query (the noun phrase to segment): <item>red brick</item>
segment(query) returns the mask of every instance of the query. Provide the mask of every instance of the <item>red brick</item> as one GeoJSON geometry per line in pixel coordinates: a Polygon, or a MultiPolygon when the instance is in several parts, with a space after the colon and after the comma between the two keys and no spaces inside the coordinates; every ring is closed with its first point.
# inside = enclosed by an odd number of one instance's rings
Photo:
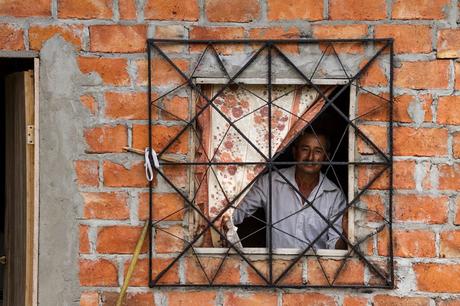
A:
{"type": "Polygon", "coordinates": [[[239,273],[241,261],[237,258],[233,257],[227,257],[222,265],[222,261],[223,257],[219,257],[199,256],[200,264],[194,255],[193,257],[188,257],[186,261],[186,284],[209,284],[208,278],[211,279],[215,276],[214,284],[240,284],[240,273],[239,273]],[[206,276],[201,267],[201,265],[206,272],[206,276]],[[219,271],[216,277],[215,274],[218,269],[219,271]]]}
{"type": "Polygon", "coordinates": [[[75,162],[75,168],[77,180],[78,185],[84,187],[97,187],[99,184],[99,168],[98,161],[94,160],[79,160],[75,162]]]}
{"type": "Polygon", "coordinates": [[[146,48],[147,29],[145,25],[135,25],[131,26],[119,25],[95,25],[89,27],[90,33],[90,50],[97,52],[118,52],[127,53],[144,52],[146,48]]]}
{"type": "Polygon", "coordinates": [[[86,291],[84,293],[83,291],[80,297],[80,306],[99,306],[99,296],[98,292],[94,292],[86,291]]]}
{"type": "Polygon", "coordinates": [[[97,103],[94,97],[90,95],[84,95],[80,96],[80,102],[89,110],[91,114],[95,115],[97,111],[98,105],[97,107],[97,103]]]}
{"type": "MultiPolygon", "coordinates": [[[[308,269],[307,276],[308,284],[313,285],[329,285],[328,280],[332,283],[338,270],[342,264],[342,260],[322,259],[307,259],[307,265],[308,269]],[[321,264],[327,276],[327,280],[321,267],[321,264]],[[321,262],[320,266],[319,260],[321,262]]],[[[352,284],[364,284],[364,266],[361,262],[354,260],[346,260],[346,262],[342,269],[339,273],[334,283],[338,285],[343,284],[351,285],[352,284]]]]}
{"type": "Polygon", "coordinates": [[[460,96],[443,96],[439,98],[438,103],[437,118],[437,122],[443,124],[453,124],[457,125],[460,124],[460,96]]]}
{"type": "MultiPolygon", "coordinates": [[[[360,125],[359,127],[366,137],[370,139],[372,143],[376,145],[382,152],[386,152],[387,148],[388,128],[384,126],[366,125],[360,125]]],[[[358,145],[358,151],[362,154],[375,154],[378,152],[370,145],[360,136],[357,137],[358,141],[357,143],[358,145]]]]}
{"type": "Polygon", "coordinates": [[[93,192],[89,193],[83,193],[84,203],[83,217],[87,219],[101,219],[124,220],[129,218],[128,195],[126,192],[93,192]]]}
{"type": "Polygon", "coordinates": [[[154,306],[158,305],[154,302],[154,296],[153,292],[129,292],[126,297],[126,302],[127,306],[154,306]]]}
{"type": "Polygon", "coordinates": [[[456,230],[458,231],[447,231],[441,232],[440,239],[440,253],[441,257],[453,258],[457,258],[460,257],[460,231],[456,230]]]}
{"type": "Polygon", "coordinates": [[[214,306],[216,302],[215,303],[216,297],[216,291],[171,291],[167,293],[168,301],[168,305],[181,306],[214,306]]]}
{"type": "MultiPolygon", "coordinates": [[[[371,62],[366,70],[358,80],[360,86],[375,86],[386,87],[388,84],[388,79],[382,67],[382,63],[377,60],[373,60],[375,61],[371,62]]],[[[368,63],[368,59],[367,59],[360,63],[360,70],[368,63]]],[[[361,45],[359,45],[359,51],[364,47],[361,45]]]]}
{"type": "Polygon", "coordinates": [[[460,62],[456,62],[455,65],[455,89],[460,90],[460,62]]]}
{"type": "MultiPolygon", "coordinates": [[[[250,29],[248,34],[250,39],[289,39],[300,38],[301,33],[298,28],[294,27],[276,27],[270,26],[272,27],[256,28],[250,29]]],[[[299,51],[298,44],[283,44],[278,46],[283,52],[292,53],[298,53],[299,51]]],[[[256,49],[260,48],[260,44],[255,46],[256,49]]]]}
{"type": "Polygon", "coordinates": [[[87,225],[80,225],[79,228],[79,253],[82,254],[89,253],[90,251],[90,245],[88,233],[89,226],[87,225]]]}
{"type": "MultiPolygon", "coordinates": [[[[170,64],[166,60],[160,59],[152,59],[152,85],[164,85],[173,86],[181,84],[185,82],[185,80],[177,70],[170,64]]],[[[138,75],[137,76],[137,85],[148,85],[148,68],[147,61],[141,60],[136,62],[138,75]]],[[[188,71],[188,61],[181,59],[176,59],[173,61],[181,71],[188,77],[187,69],[188,71]]]]}
{"type": "Polygon", "coordinates": [[[345,296],[343,302],[343,306],[367,306],[367,298],[363,297],[353,296],[345,296]]]}
{"type": "Polygon", "coordinates": [[[439,189],[442,190],[458,190],[458,189],[460,185],[460,164],[456,163],[452,165],[444,164],[439,165],[438,170],[439,168],[439,189]]]}
{"type": "Polygon", "coordinates": [[[99,74],[102,80],[105,84],[112,85],[130,85],[130,80],[129,75],[127,71],[127,60],[122,58],[110,58],[88,57],[79,57],[78,62],[80,69],[83,73],[88,73],[95,72],[99,74]]]}
{"type": "Polygon", "coordinates": [[[119,0],[119,5],[118,3],[119,9],[120,19],[127,20],[131,20],[136,19],[137,14],[136,11],[136,1],[134,0],[119,0]]]}
{"type": "Polygon", "coordinates": [[[360,117],[361,120],[370,121],[389,121],[389,116],[388,109],[389,111],[388,102],[389,96],[386,94],[382,94],[379,96],[372,94],[363,92],[359,94],[357,98],[357,105],[358,103],[357,112],[357,117],[360,117]]]}
{"type": "Polygon", "coordinates": [[[144,9],[144,15],[145,19],[160,20],[174,20],[193,21],[197,21],[199,18],[199,9],[198,4],[196,0],[183,1],[177,0],[161,1],[163,0],[148,0],[144,9]]]}
{"type": "Polygon", "coordinates": [[[454,222],[455,225],[460,225],[460,197],[457,197],[456,200],[456,212],[454,222]]]}
{"type": "Polygon", "coordinates": [[[81,0],[77,1],[67,0],[60,0],[58,3],[58,18],[67,18],[90,19],[112,19],[112,0],[81,0]]]}
{"type": "MultiPolygon", "coordinates": [[[[176,39],[183,39],[187,38],[188,34],[188,30],[186,29],[184,25],[167,25],[163,26],[155,26],[155,38],[176,39]]],[[[186,46],[185,44],[166,44],[159,47],[165,52],[174,52],[178,53],[183,52],[186,46]]]]}
{"type": "Polygon", "coordinates": [[[394,53],[429,53],[432,51],[431,40],[432,42],[431,28],[430,26],[420,25],[412,25],[407,24],[403,25],[376,25],[375,30],[375,38],[386,38],[390,37],[394,38],[394,53]]]}
{"type": "Polygon", "coordinates": [[[453,150],[453,154],[454,158],[460,158],[460,132],[455,132],[457,133],[453,133],[453,145],[452,143],[453,150]]]}
{"type": "Polygon", "coordinates": [[[258,19],[260,15],[260,6],[258,0],[236,0],[232,1],[231,6],[227,1],[223,0],[206,0],[205,5],[205,9],[206,15],[208,20],[212,22],[250,22],[258,19]]]}
{"type": "MultiPolygon", "coordinates": [[[[415,170],[415,162],[411,161],[398,161],[394,163],[394,170],[393,187],[396,189],[411,189],[415,188],[414,172],[415,170]]],[[[372,180],[377,173],[381,171],[382,167],[374,167],[358,166],[358,184],[359,188],[364,188],[365,185],[372,180]]],[[[389,184],[388,179],[388,171],[386,171],[368,188],[373,189],[387,189],[389,184]]]]}
{"type": "MultiPolygon", "coordinates": [[[[369,273],[369,277],[368,284],[371,285],[387,285],[387,280],[383,278],[377,273],[372,269],[369,267],[368,269],[369,273]]],[[[380,271],[383,272],[383,275],[387,274],[390,269],[388,262],[388,259],[371,259],[371,261],[372,265],[380,271]]],[[[369,304],[372,305],[372,303],[369,304]]]]}
{"type": "MultiPolygon", "coordinates": [[[[154,296],[153,292],[128,292],[122,305],[125,306],[154,306],[159,305],[154,303],[154,296]]],[[[112,306],[116,304],[119,294],[118,292],[101,292],[101,300],[102,302],[101,306],[112,306]]]]}
{"type": "MultiPolygon", "coordinates": [[[[190,39],[204,39],[202,40],[211,39],[243,39],[245,35],[244,34],[244,27],[193,27],[189,33],[190,39]]],[[[243,52],[243,45],[239,44],[224,44],[226,45],[216,46],[216,50],[221,53],[226,54],[231,54],[235,52],[243,52]]],[[[206,46],[204,45],[194,45],[190,47],[191,51],[198,51],[202,52],[206,46]]]]}
{"type": "Polygon", "coordinates": [[[417,62],[402,62],[400,67],[395,69],[395,79],[394,83],[395,87],[410,88],[415,89],[446,88],[448,87],[449,69],[449,61],[429,61],[427,62],[419,61],[417,62]]]}
{"type": "Polygon", "coordinates": [[[189,98],[187,97],[174,96],[171,98],[165,98],[163,101],[162,119],[166,120],[187,120],[189,117],[189,98]]]}
{"type": "MultiPolygon", "coordinates": [[[[148,259],[139,259],[137,262],[128,286],[135,286],[148,287],[148,276],[149,270],[148,259]]],[[[161,284],[175,284],[179,282],[178,269],[178,265],[176,264],[166,272],[160,279],[158,283],[161,284]]],[[[165,269],[171,263],[173,259],[164,259],[154,258],[152,261],[152,274],[153,278],[165,269]]],[[[124,276],[126,279],[126,274],[130,265],[131,261],[127,261],[124,265],[124,269],[125,273],[124,276]]]]}
{"type": "MultiPolygon", "coordinates": [[[[107,254],[132,254],[139,239],[141,234],[142,229],[141,227],[127,226],[108,226],[104,227],[99,227],[98,233],[96,249],[98,253],[107,254]]],[[[146,253],[148,244],[146,239],[142,248],[142,252],[146,253]]]]}
{"type": "MultiPolygon", "coordinates": [[[[164,149],[179,133],[183,128],[183,126],[174,126],[154,125],[152,129],[152,145],[155,151],[158,153],[164,149]]],[[[133,147],[143,149],[148,146],[148,125],[133,125],[133,147]]],[[[179,138],[174,141],[174,142],[166,152],[168,153],[187,154],[188,150],[188,145],[189,133],[187,129],[179,138]]]]}
{"type": "MultiPolygon", "coordinates": [[[[303,261],[299,260],[283,277],[277,284],[284,285],[303,285],[303,276],[302,278],[303,270],[303,261]]],[[[292,261],[288,260],[275,259],[273,262],[273,278],[276,279],[286,270],[292,261]]],[[[257,273],[252,267],[248,266],[247,269],[247,276],[249,284],[261,285],[265,285],[266,281],[261,277],[257,273]]],[[[257,270],[267,279],[269,279],[269,262],[266,260],[256,260],[251,262],[257,270]]]]}
{"type": "Polygon", "coordinates": [[[415,188],[414,171],[415,173],[415,162],[411,161],[398,161],[393,163],[393,169],[394,173],[393,182],[393,187],[396,189],[411,189],[415,188]]]}
{"type": "Polygon", "coordinates": [[[460,293],[460,282],[458,282],[460,275],[460,265],[456,264],[447,264],[425,263],[419,263],[414,265],[414,270],[416,275],[417,285],[418,290],[422,291],[433,292],[460,293]]]}
{"type": "Polygon", "coordinates": [[[391,306],[395,305],[402,306],[429,306],[430,304],[430,299],[425,297],[403,297],[384,295],[375,295],[373,301],[374,301],[373,305],[378,306],[391,306]]]}
{"type": "Polygon", "coordinates": [[[179,252],[183,250],[184,240],[183,242],[184,236],[183,227],[176,225],[178,226],[173,226],[166,228],[156,228],[155,239],[155,249],[157,253],[166,253],[179,252]]]}
{"type": "MultiPolygon", "coordinates": [[[[432,122],[432,115],[431,108],[433,100],[431,94],[423,94],[418,96],[406,95],[402,95],[394,97],[393,112],[393,121],[400,122],[410,123],[414,121],[409,114],[409,110],[419,108],[424,114],[423,122],[432,122]],[[414,106],[418,104],[421,106],[414,106]]],[[[388,121],[389,117],[388,110],[389,110],[388,101],[384,100],[389,98],[387,94],[378,96],[368,93],[362,93],[358,95],[358,104],[357,115],[360,119],[368,121],[388,121]]]]}
{"type": "Polygon", "coordinates": [[[433,97],[429,94],[422,94],[417,96],[408,95],[404,95],[396,96],[394,100],[394,118],[393,116],[394,121],[403,122],[414,122],[413,118],[409,115],[409,109],[416,107],[415,104],[419,103],[422,111],[424,112],[423,122],[432,122],[432,112],[431,108],[433,101],[433,97]]]}
{"type": "Polygon", "coordinates": [[[410,195],[394,195],[394,213],[395,219],[399,221],[420,222],[431,224],[441,224],[447,222],[448,206],[448,198],[445,196],[440,196],[436,197],[432,196],[410,195]]]}
{"type": "Polygon", "coordinates": [[[408,127],[396,127],[394,130],[394,155],[413,156],[445,156],[448,152],[447,143],[448,133],[447,129],[437,128],[420,128],[416,129],[408,127]]]}
{"type": "Polygon", "coordinates": [[[311,0],[299,0],[301,1],[289,0],[285,1],[279,0],[268,0],[268,12],[267,16],[269,20],[277,21],[286,20],[306,20],[310,21],[323,19],[323,2],[311,0]]]}
{"type": "Polygon", "coordinates": [[[88,129],[85,129],[84,134],[85,139],[88,146],[86,153],[106,153],[123,152],[123,147],[127,146],[128,139],[127,130],[126,126],[122,125],[118,125],[114,126],[104,125],[105,126],[96,127],[88,129]]]}
{"type": "Polygon", "coordinates": [[[71,43],[75,46],[77,50],[81,49],[82,42],[83,26],[81,25],[76,25],[58,26],[52,25],[50,26],[34,26],[30,27],[29,32],[29,41],[30,49],[35,50],[40,50],[45,42],[56,35],[60,35],[63,39],[71,43]]]}
{"type": "Polygon", "coordinates": [[[362,38],[367,36],[368,32],[368,26],[364,24],[358,24],[354,25],[313,25],[313,36],[318,39],[345,39],[362,38]]]}
{"type": "Polygon", "coordinates": [[[86,260],[84,259],[79,261],[80,271],[79,273],[80,277],[80,286],[118,286],[117,266],[111,261],[103,259],[93,260],[86,260]]]}
{"type": "MultiPolygon", "coordinates": [[[[395,230],[393,233],[393,237],[394,255],[400,257],[436,257],[435,240],[435,234],[429,231],[415,230],[395,230]]],[[[388,256],[388,235],[386,230],[379,235],[378,242],[378,249],[379,255],[388,256]]]]}
{"type": "Polygon", "coordinates": [[[250,292],[238,293],[229,291],[224,296],[224,306],[232,306],[236,305],[241,306],[266,305],[277,305],[277,294],[273,292],[250,292]]]}
{"type": "Polygon", "coordinates": [[[39,0],[31,2],[30,1],[10,0],[5,0],[0,3],[0,16],[28,17],[35,16],[51,16],[51,0],[39,0]]]}
{"type": "Polygon", "coordinates": [[[188,169],[187,166],[179,165],[173,165],[169,166],[164,166],[163,169],[164,175],[178,188],[185,188],[187,187],[189,183],[188,178],[188,172],[187,174],[188,169]]]}
{"type": "MultiPolygon", "coordinates": [[[[367,25],[315,25],[313,25],[313,37],[319,39],[357,39],[366,37],[368,33],[368,29],[367,25]]],[[[336,52],[341,53],[359,53],[363,51],[363,46],[359,43],[337,43],[333,45],[336,52]]],[[[323,51],[325,51],[326,46],[322,46],[323,51]]]]}
{"type": "MultiPolygon", "coordinates": [[[[179,221],[183,220],[185,210],[184,209],[184,200],[179,194],[175,193],[153,193],[153,220],[160,220],[166,218],[165,220],[174,221],[179,221]]],[[[138,215],[140,220],[147,220],[149,212],[149,193],[142,193],[139,197],[139,202],[138,215]]]]}
{"type": "Polygon", "coordinates": [[[284,293],[282,297],[282,306],[295,306],[299,305],[312,306],[326,306],[337,305],[335,301],[334,297],[323,294],[317,293],[284,293]]]}
{"type": "MultiPolygon", "coordinates": [[[[105,100],[105,113],[106,117],[116,119],[148,119],[148,114],[147,103],[148,101],[146,93],[140,92],[118,93],[120,92],[106,92],[104,96],[105,100]]],[[[158,119],[158,113],[156,109],[152,108],[153,113],[151,118],[155,120],[158,119]]]]}
{"type": "Polygon", "coordinates": [[[386,5],[384,0],[369,1],[363,0],[330,0],[329,5],[329,13],[330,19],[335,20],[341,20],[339,19],[348,20],[377,20],[386,18],[386,5]]]}
{"type": "Polygon", "coordinates": [[[381,222],[386,215],[385,210],[385,206],[383,200],[381,196],[377,194],[365,194],[360,197],[360,201],[364,203],[366,208],[366,209],[370,210],[366,212],[367,220],[370,222],[381,222]]]}
{"type": "Polygon", "coordinates": [[[439,306],[460,306],[460,299],[447,299],[443,300],[438,300],[436,305],[439,306]]]}
{"type": "Polygon", "coordinates": [[[444,9],[450,4],[449,0],[395,0],[392,5],[392,19],[441,19],[445,18],[444,9]]]}
{"type": "MultiPolygon", "coordinates": [[[[11,50],[15,51],[24,49],[23,30],[19,28],[12,25],[6,24],[0,24],[0,45],[1,50],[11,50]]],[[[0,5],[0,11],[1,9],[1,3],[0,5]]]]}
{"type": "Polygon", "coordinates": [[[139,162],[132,164],[130,168],[126,168],[125,166],[109,161],[104,161],[103,166],[103,171],[104,185],[110,187],[144,187],[148,186],[148,182],[145,176],[145,174],[143,162],[139,162]]]}
{"type": "Polygon", "coordinates": [[[437,52],[437,58],[456,58],[460,57],[460,30],[456,29],[442,29],[438,31],[437,52]]]}

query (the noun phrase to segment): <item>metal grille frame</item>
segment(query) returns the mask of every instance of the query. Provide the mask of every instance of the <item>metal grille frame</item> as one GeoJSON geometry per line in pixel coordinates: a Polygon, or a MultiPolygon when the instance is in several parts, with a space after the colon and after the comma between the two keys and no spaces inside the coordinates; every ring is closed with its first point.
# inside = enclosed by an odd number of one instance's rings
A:
{"type": "MultiPolygon", "coordinates": [[[[389,213],[386,222],[388,230],[388,252],[385,257],[387,268],[382,271],[378,264],[368,259],[359,247],[360,241],[353,243],[333,226],[334,220],[329,220],[318,211],[318,215],[329,225],[317,239],[330,228],[334,229],[348,245],[348,252],[337,271],[332,283],[316,285],[305,284],[295,285],[285,285],[280,282],[299,260],[312,251],[313,241],[293,259],[284,271],[277,278],[272,274],[274,255],[271,240],[271,230],[269,230],[268,251],[269,272],[267,278],[254,267],[249,256],[231,244],[217,228],[214,223],[232,205],[233,201],[213,219],[209,219],[193,202],[183,195],[180,189],[164,172],[163,166],[181,165],[186,166],[213,166],[233,164],[238,166],[255,163],[245,162],[236,162],[226,163],[211,161],[204,163],[192,161],[160,161],[160,167],[155,169],[157,176],[161,178],[184,199],[186,208],[197,211],[208,225],[197,237],[190,241],[186,241],[183,250],[173,255],[171,262],[161,269],[153,265],[154,253],[153,243],[155,231],[161,230],[160,223],[167,218],[153,221],[153,208],[155,204],[153,200],[154,186],[153,182],[149,182],[149,249],[148,253],[149,263],[149,287],[246,287],[293,288],[395,288],[394,275],[392,224],[393,170],[393,39],[317,39],[273,40],[209,40],[153,39],[147,40],[148,76],[148,146],[153,149],[152,138],[156,137],[153,130],[154,124],[152,117],[154,110],[153,101],[160,98],[153,98],[152,81],[156,67],[152,64],[153,52],[170,65],[171,69],[183,78],[183,83],[169,91],[165,95],[185,86],[206,101],[206,106],[183,124],[179,133],[168,142],[169,143],[156,154],[161,159],[187,129],[192,128],[195,121],[202,111],[209,107],[219,112],[221,116],[226,116],[216,108],[213,102],[224,89],[237,82],[238,77],[251,65],[262,52],[267,52],[267,81],[266,86],[268,90],[268,127],[270,136],[272,128],[271,124],[272,108],[271,99],[272,85],[272,57],[276,55],[294,70],[307,86],[313,87],[326,102],[319,114],[329,107],[333,108],[362,139],[382,157],[383,161],[347,162],[321,162],[329,167],[336,165],[370,165],[381,166],[381,170],[357,193],[354,199],[348,199],[346,207],[338,218],[357,202],[362,194],[388,171],[388,202],[386,203],[389,213]],[[383,152],[380,147],[371,140],[364,131],[334,105],[334,100],[344,91],[353,86],[358,86],[354,82],[367,73],[371,64],[381,56],[388,56],[388,105],[389,109],[387,141],[388,145],[387,152],[383,152]],[[190,253],[197,257],[193,245],[205,231],[211,229],[218,231],[222,239],[230,244],[227,252],[221,255],[222,260],[215,275],[210,279],[208,284],[199,284],[163,281],[162,279],[179,259],[190,253]],[[318,86],[312,82],[313,76],[309,77],[283,52],[283,46],[294,44],[299,46],[308,45],[326,45],[330,52],[336,56],[347,77],[347,84],[342,87],[334,97],[327,97],[318,86]],[[203,55],[208,50],[214,54],[217,62],[228,78],[228,82],[211,98],[207,97],[193,81],[194,75],[187,75],[161,48],[166,44],[188,47],[196,45],[206,46],[203,55]],[[230,251],[238,256],[264,280],[266,284],[218,284],[214,281],[230,251]],[[356,74],[349,76],[346,71],[335,47],[341,44],[372,44],[379,47],[364,66],[363,65],[356,74]],[[335,281],[346,263],[344,260],[353,256],[357,258],[371,271],[384,281],[380,284],[351,284],[343,283],[336,285],[335,281]],[[221,45],[239,45],[250,46],[258,43],[260,47],[232,77],[227,73],[217,50],[221,45]],[[154,276],[154,269],[161,271],[154,276]]],[[[268,137],[268,156],[264,156],[265,161],[261,163],[266,167],[269,177],[274,173],[280,173],[277,167],[284,163],[274,161],[278,155],[272,153],[271,137],[268,137]]],[[[268,229],[273,228],[271,217],[271,180],[270,178],[269,209],[266,224],[268,229]]],[[[253,147],[257,149],[256,145],[246,138],[230,120],[227,122],[253,147]]],[[[311,207],[315,209],[291,183],[284,177],[286,181],[311,207]]],[[[248,184],[240,194],[252,185],[248,184]]],[[[291,165],[299,164],[303,162],[292,162],[291,165]]],[[[325,268],[321,267],[323,274],[325,268]]],[[[253,182],[261,175],[260,173],[253,182]]]]}

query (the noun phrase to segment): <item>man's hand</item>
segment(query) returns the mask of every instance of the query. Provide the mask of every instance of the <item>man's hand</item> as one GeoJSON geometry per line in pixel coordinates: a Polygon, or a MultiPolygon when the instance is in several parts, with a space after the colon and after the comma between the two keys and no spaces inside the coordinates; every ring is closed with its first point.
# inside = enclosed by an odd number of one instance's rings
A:
{"type": "Polygon", "coordinates": [[[220,232],[226,235],[229,229],[227,225],[227,223],[230,219],[231,217],[226,213],[224,213],[215,223],[216,227],[218,228],[220,232]]]}
{"type": "MultiPolygon", "coordinates": [[[[229,229],[227,225],[227,224],[231,217],[229,214],[225,213],[221,217],[214,222],[215,225],[219,232],[226,236],[229,229]]],[[[221,247],[226,247],[226,243],[227,244],[225,239],[219,238],[221,247]]]]}

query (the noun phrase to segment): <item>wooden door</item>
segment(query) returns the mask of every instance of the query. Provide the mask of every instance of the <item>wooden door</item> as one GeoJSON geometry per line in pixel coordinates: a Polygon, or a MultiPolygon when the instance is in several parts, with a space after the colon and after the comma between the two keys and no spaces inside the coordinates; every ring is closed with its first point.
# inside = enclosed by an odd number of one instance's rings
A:
{"type": "Polygon", "coordinates": [[[32,276],[33,242],[34,176],[34,145],[30,143],[33,138],[34,110],[34,92],[33,71],[13,73],[7,76],[5,82],[5,106],[6,116],[5,139],[6,143],[5,152],[5,190],[6,194],[5,221],[5,247],[6,263],[4,279],[4,305],[12,305],[19,306],[32,304],[32,276]],[[26,136],[31,133],[32,138],[26,136]]]}

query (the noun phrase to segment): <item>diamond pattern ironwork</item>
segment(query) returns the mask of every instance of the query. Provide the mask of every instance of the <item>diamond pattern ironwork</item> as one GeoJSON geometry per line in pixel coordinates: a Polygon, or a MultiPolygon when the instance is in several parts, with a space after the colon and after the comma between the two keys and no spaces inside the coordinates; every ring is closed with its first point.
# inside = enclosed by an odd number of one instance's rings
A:
{"type": "MultiPolygon", "coordinates": [[[[392,155],[393,41],[388,39],[315,40],[311,39],[287,40],[185,40],[151,39],[148,44],[149,145],[152,149],[153,128],[155,124],[151,115],[156,108],[180,123],[178,131],[157,153],[161,161],[156,173],[184,202],[185,206],[158,220],[152,218],[154,207],[153,199],[154,185],[150,184],[150,207],[149,286],[253,286],[302,288],[307,287],[343,287],[390,288],[394,287],[392,236],[392,179],[393,159],[392,155]],[[264,225],[248,236],[267,227],[268,231],[268,246],[261,259],[253,260],[253,256],[229,241],[216,225],[216,221],[230,208],[239,209],[234,204],[264,172],[260,172],[237,196],[230,198],[219,183],[220,190],[226,198],[226,206],[212,218],[206,215],[195,202],[206,175],[215,174],[215,167],[232,165],[237,167],[256,163],[248,161],[216,161],[214,156],[203,155],[204,161],[197,161],[187,157],[182,160],[170,161],[166,158],[169,151],[186,132],[199,139],[198,144],[205,151],[196,126],[197,121],[209,108],[221,115],[228,125],[226,133],[231,129],[264,159],[262,164],[270,178],[276,173],[308,204],[296,213],[311,207],[327,226],[314,241],[302,241],[308,246],[295,254],[279,256],[271,244],[271,229],[281,231],[268,215],[266,220],[260,220],[264,225]],[[280,97],[272,97],[273,81],[280,63],[298,80],[302,82],[297,88],[310,87],[326,102],[313,121],[307,122],[307,127],[317,136],[311,123],[327,110],[331,110],[345,122],[346,126],[335,149],[324,164],[326,175],[330,173],[338,182],[338,177],[334,167],[354,165],[361,175],[356,183],[354,197],[348,200],[344,209],[331,220],[326,217],[308,200],[302,194],[279,170],[285,163],[276,162],[277,157],[284,152],[273,152],[269,135],[268,154],[262,151],[237,127],[237,120],[230,119],[215,103],[225,90],[236,86],[265,101],[263,107],[268,107],[268,130],[270,136],[272,130],[271,119],[272,109],[279,109],[304,120],[273,102],[280,97]],[[352,88],[359,94],[368,94],[378,99],[379,104],[351,118],[334,103],[339,96],[352,88]],[[204,105],[184,118],[167,109],[160,100],[185,88],[189,89],[192,95],[204,101],[204,105]],[[337,162],[334,158],[349,130],[353,131],[363,143],[372,150],[372,158],[363,157],[361,161],[337,162]],[[372,63],[385,56],[388,57],[389,80],[386,88],[387,98],[358,82],[367,73],[372,63]],[[182,78],[180,84],[153,99],[155,87],[152,81],[156,67],[151,64],[154,57],[166,62],[169,68],[182,78]],[[167,218],[184,210],[196,215],[204,224],[193,237],[179,235],[168,229],[167,218]],[[333,259],[320,256],[313,244],[329,229],[334,230],[346,244],[348,249],[342,257],[333,259]],[[334,226],[334,222],[346,214],[350,207],[363,214],[365,220],[362,235],[352,240],[334,226]],[[387,111],[386,126],[387,147],[383,148],[371,138],[363,127],[366,118],[382,110],[387,111]],[[267,99],[258,96],[246,86],[238,82],[238,78],[252,69],[259,68],[260,62],[265,62],[265,84],[267,91],[267,99]],[[184,167],[190,170],[187,175],[193,176],[191,171],[199,167],[206,168],[197,186],[188,192],[166,173],[165,167],[184,167]],[[212,256],[204,254],[195,245],[209,230],[213,230],[227,246],[225,252],[212,256]],[[155,240],[158,235],[165,235],[179,246],[177,251],[163,256],[168,256],[168,263],[160,269],[152,262],[156,257],[155,240]],[[326,74],[332,62],[333,69],[341,71],[345,84],[330,95],[314,82],[326,74]],[[190,71],[181,69],[174,61],[174,54],[169,54],[164,47],[177,44],[189,46],[190,58],[197,60],[190,71]],[[305,73],[305,61],[309,60],[308,54],[304,56],[286,54],[285,45],[322,46],[320,53],[310,58],[320,59],[305,73]],[[235,261],[246,262],[248,273],[258,280],[252,283],[239,283],[223,276],[235,261]],[[239,57],[250,54],[234,73],[229,72],[232,56],[219,53],[219,46],[241,45],[252,52],[241,52],[239,57]],[[214,95],[208,96],[194,80],[206,73],[224,78],[225,82],[214,95]],[[316,271],[323,277],[319,282],[312,279],[288,283],[304,258],[315,261],[308,263],[309,270],[313,275],[316,271]],[[202,272],[200,280],[188,278],[168,281],[168,273],[181,265],[186,269],[194,267],[202,272]],[[383,212],[369,204],[364,205],[364,198],[369,196],[369,190],[383,190],[387,198],[383,212]],[[388,245],[384,252],[369,251],[367,245],[375,243],[376,236],[384,230],[388,231],[388,245]],[[368,51],[376,50],[371,56],[364,56],[367,52],[341,55],[339,48],[346,44],[361,45],[368,51]],[[349,280],[344,275],[347,271],[359,267],[368,273],[368,280],[359,281],[349,280]],[[366,63],[361,67],[346,68],[357,61],[354,57],[365,57],[366,63]],[[203,52],[194,58],[190,46],[202,46],[203,52]],[[210,56],[213,67],[205,66],[210,56]]],[[[224,141],[220,142],[213,155],[217,152],[224,141]]],[[[345,195],[344,186],[338,185],[345,195]]],[[[302,162],[287,163],[293,166],[302,162]]],[[[248,237],[239,237],[242,241],[248,237]]]]}

